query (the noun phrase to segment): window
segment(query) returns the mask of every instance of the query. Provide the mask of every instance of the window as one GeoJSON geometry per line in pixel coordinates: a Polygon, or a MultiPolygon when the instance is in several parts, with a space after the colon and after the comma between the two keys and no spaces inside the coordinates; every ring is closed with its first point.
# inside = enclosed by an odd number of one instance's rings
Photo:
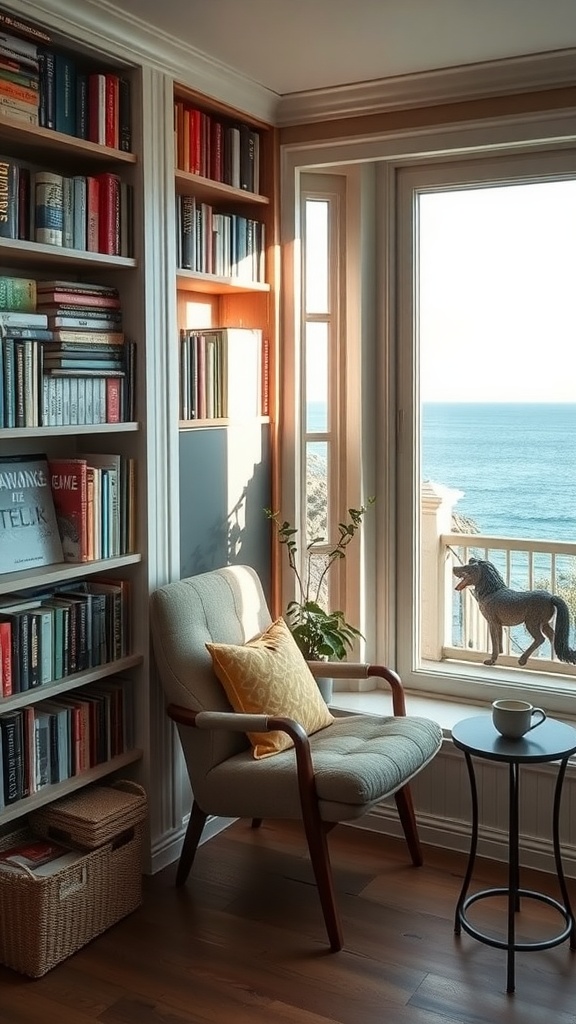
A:
{"type": "MultiPolygon", "coordinates": [[[[311,572],[311,579],[319,578],[335,536],[335,523],[343,490],[338,468],[344,447],[340,431],[341,415],[338,384],[342,365],[342,289],[343,181],[336,176],[305,175],[303,179],[301,198],[302,275],[300,413],[299,437],[301,451],[299,488],[300,522],[305,523],[307,543],[320,537],[325,538],[325,544],[318,546],[311,572]]],[[[343,577],[332,571],[324,580],[320,603],[337,607],[343,577]]]]}
{"type": "Polygon", "coordinates": [[[557,692],[570,685],[576,669],[555,657],[548,640],[531,655],[528,671],[519,670],[517,661],[532,639],[521,625],[503,631],[503,651],[493,669],[482,664],[492,651],[487,624],[470,592],[456,592],[452,568],[473,557],[491,561],[509,586],[517,590],[546,589],[565,597],[574,616],[576,549],[573,472],[576,461],[576,351],[573,341],[574,306],[572,281],[576,257],[576,182],[572,156],[527,156],[398,172],[398,211],[401,321],[399,399],[405,436],[398,461],[399,505],[411,513],[399,518],[398,603],[403,612],[398,623],[399,670],[422,689],[437,687],[441,671],[443,691],[472,695],[531,685],[557,692]]]}
{"type": "MultiPolygon", "coordinates": [[[[340,419],[328,423],[330,440],[330,486],[350,486],[350,474],[358,471],[354,501],[376,494],[374,529],[363,532],[366,545],[358,575],[358,601],[368,660],[397,667],[409,689],[485,702],[531,686],[546,691],[546,710],[570,713],[576,681],[574,668],[551,659],[549,646],[527,670],[519,668],[516,641],[494,667],[482,664],[486,643],[479,633],[486,623],[469,615],[474,602],[455,604],[453,577],[446,570],[446,560],[484,552],[477,539],[499,534],[497,524],[470,523],[464,498],[454,504],[460,532],[469,524],[486,532],[457,535],[460,547],[455,556],[452,512],[422,477],[439,475],[430,463],[431,425],[440,431],[453,428],[430,420],[430,371],[439,367],[447,382],[459,377],[468,385],[466,404],[474,390],[473,382],[488,363],[480,340],[469,370],[453,365],[453,354],[434,342],[428,322],[439,292],[421,282],[422,260],[439,259],[429,241],[429,222],[439,215],[441,202],[472,194],[555,186],[566,190],[564,239],[576,239],[574,150],[576,139],[572,115],[567,111],[481,123],[322,143],[287,146],[283,154],[283,235],[287,252],[303,220],[299,212],[305,197],[322,199],[323,181],[346,182],[339,218],[347,234],[339,247],[339,366],[330,363],[331,341],[327,341],[329,394],[340,419]],[[423,522],[434,521],[432,559],[427,552],[423,522]],[[358,375],[352,400],[344,391],[354,373],[358,375]],[[421,513],[435,510],[445,517],[440,523],[421,513]],[[347,364],[354,343],[358,349],[347,364]]],[[[505,536],[486,552],[514,580],[530,579],[530,586],[549,582],[555,592],[571,577],[562,558],[575,556],[571,541],[549,535],[536,539],[519,526],[517,536],[505,536]],[[556,561],[543,561],[552,540],[556,561]]],[[[549,254],[534,253],[535,262],[514,293],[516,304],[535,306],[534,276],[552,268],[556,291],[550,302],[563,312],[565,332],[571,338],[574,253],[568,248],[567,261],[554,267],[549,254]]],[[[294,272],[300,247],[296,246],[294,263],[286,275],[288,300],[284,316],[288,358],[287,388],[301,385],[302,373],[289,341],[293,337],[300,352],[306,315],[294,272]]],[[[305,476],[292,468],[300,443],[324,441],[315,434],[305,440],[302,394],[294,401],[295,419],[287,418],[283,454],[285,494],[294,480],[298,490],[305,476]]],[[[560,375],[569,386],[576,378],[574,362],[556,365],[550,340],[533,371],[540,384],[560,375]]],[[[438,260],[438,278],[447,295],[467,282],[465,253],[449,269],[438,260]]],[[[518,378],[515,363],[504,365],[509,353],[498,349],[499,379],[518,378]]],[[[471,494],[469,464],[467,477],[445,485],[471,494]]],[[[509,276],[499,271],[493,279],[505,298],[509,276]]],[[[535,474],[545,488],[548,476],[545,459],[540,460],[535,474]]],[[[485,316],[486,296],[476,293],[473,304],[485,316]]],[[[575,455],[565,446],[565,471],[571,473],[575,455]]],[[[574,403],[565,401],[562,414],[574,415],[574,403]]],[[[550,309],[539,307],[544,324],[550,309]]]]}

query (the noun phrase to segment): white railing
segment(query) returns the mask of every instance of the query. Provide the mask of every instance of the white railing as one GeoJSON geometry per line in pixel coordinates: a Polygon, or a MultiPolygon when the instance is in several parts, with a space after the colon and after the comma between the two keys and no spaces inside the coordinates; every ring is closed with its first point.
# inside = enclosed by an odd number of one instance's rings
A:
{"type": "MultiPolygon", "coordinates": [[[[570,609],[571,630],[569,645],[575,649],[574,612],[576,605],[576,543],[498,537],[454,531],[452,513],[457,495],[435,485],[425,485],[423,489],[422,516],[422,656],[435,661],[450,659],[481,662],[490,657],[491,645],[487,623],[479,608],[471,588],[456,592],[457,580],[453,573],[454,566],[467,563],[471,557],[487,560],[495,565],[508,587],[515,590],[546,590],[565,599],[570,609]]],[[[517,666],[520,655],[533,641],[524,627],[520,625],[503,629],[503,652],[496,663],[502,666],[517,666]]],[[[528,660],[528,668],[572,675],[576,675],[576,666],[560,663],[547,640],[528,660]]]]}
{"type": "MultiPolygon", "coordinates": [[[[494,537],[470,534],[450,533],[440,535],[440,547],[445,553],[444,564],[453,599],[444,614],[443,657],[477,658],[480,651],[488,658],[491,646],[486,619],[481,613],[471,590],[455,591],[457,581],[452,572],[454,566],[467,563],[472,556],[494,563],[509,588],[516,590],[545,590],[563,597],[570,604],[570,592],[574,595],[576,588],[576,543],[567,543],[494,537]]],[[[498,659],[498,664],[517,664],[519,656],[533,640],[522,625],[503,629],[503,653],[498,659]]],[[[559,669],[559,663],[548,640],[531,657],[531,661],[542,671],[559,669]]],[[[576,673],[576,667],[562,664],[562,672],[576,673]]],[[[574,646],[573,630],[570,646],[574,646]]]]}

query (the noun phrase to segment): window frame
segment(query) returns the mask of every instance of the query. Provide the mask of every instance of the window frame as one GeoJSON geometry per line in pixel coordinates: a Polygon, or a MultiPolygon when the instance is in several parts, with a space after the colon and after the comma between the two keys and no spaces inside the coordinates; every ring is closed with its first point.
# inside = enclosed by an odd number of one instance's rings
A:
{"type": "MultiPolygon", "coordinates": [[[[478,168],[487,157],[526,154],[537,161],[540,154],[568,150],[573,156],[576,139],[576,116],[571,109],[382,134],[364,138],[339,139],[329,144],[294,144],[282,148],[282,236],[285,246],[293,243],[300,174],[315,169],[344,173],[348,182],[347,206],[349,237],[357,230],[356,247],[347,251],[347,286],[350,318],[355,303],[372,311],[375,332],[360,331],[358,364],[375,384],[373,389],[362,387],[362,422],[367,425],[361,450],[347,449],[348,459],[355,457],[363,468],[363,479],[374,481],[379,521],[373,530],[367,525],[361,571],[362,581],[360,600],[366,637],[365,659],[398,668],[409,691],[458,700],[486,703],[491,686],[500,697],[506,693],[510,672],[491,667],[489,687],[484,665],[463,665],[454,673],[442,663],[425,678],[405,654],[411,650],[402,609],[409,607],[412,594],[400,591],[401,602],[397,600],[396,576],[407,555],[405,537],[399,549],[397,536],[411,484],[396,478],[396,448],[410,445],[414,427],[406,428],[406,405],[397,402],[397,370],[403,380],[408,379],[397,363],[405,354],[395,339],[406,338],[412,327],[406,315],[406,283],[397,289],[396,269],[397,195],[399,172],[434,166],[443,174],[448,165],[466,160],[478,168]],[[367,241],[358,225],[378,221],[377,237],[367,241]],[[378,272],[366,273],[370,257],[378,272]]],[[[286,367],[293,361],[292,340],[295,336],[294,311],[299,309],[293,282],[293,261],[284,260],[286,367]]],[[[574,687],[558,682],[549,689],[549,711],[572,711],[574,687]]],[[[283,493],[295,486],[296,476],[289,471],[290,455],[284,447],[283,493]]],[[[543,681],[538,672],[530,672],[530,681],[541,691],[543,681]]]]}

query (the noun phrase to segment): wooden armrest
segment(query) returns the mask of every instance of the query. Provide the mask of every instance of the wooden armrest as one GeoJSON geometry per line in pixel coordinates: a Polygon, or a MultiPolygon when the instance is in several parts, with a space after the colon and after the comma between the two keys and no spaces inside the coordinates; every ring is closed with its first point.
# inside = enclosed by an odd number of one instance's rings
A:
{"type": "Polygon", "coordinates": [[[385,666],[363,663],[311,661],[307,663],[315,678],[368,678],[376,676],[385,679],[392,691],[393,712],[395,716],[406,716],[405,694],[403,685],[399,676],[393,671],[385,666]]]}
{"type": "Polygon", "coordinates": [[[315,799],[315,788],[314,773],[308,736],[302,725],[290,718],[230,712],[197,712],[181,706],[171,704],[167,708],[168,715],[177,724],[203,729],[216,729],[221,728],[233,731],[282,731],[288,734],[293,741],[296,757],[298,782],[301,799],[308,805],[311,799],[315,799]]]}

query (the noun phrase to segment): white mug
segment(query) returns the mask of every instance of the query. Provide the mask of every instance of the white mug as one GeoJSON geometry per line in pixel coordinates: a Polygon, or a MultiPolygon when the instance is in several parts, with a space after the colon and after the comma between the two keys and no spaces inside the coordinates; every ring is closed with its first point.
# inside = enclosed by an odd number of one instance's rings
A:
{"type": "Polygon", "coordinates": [[[520,700],[510,700],[505,699],[494,701],[492,705],[492,718],[494,726],[501,735],[507,738],[517,739],[522,737],[529,731],[544,722],[547,716],[543,709],[535,707],[528,702],[520,700]],[[535,715],[540,715],[539,719],[533,722],[532,720],[535,715]]]}

